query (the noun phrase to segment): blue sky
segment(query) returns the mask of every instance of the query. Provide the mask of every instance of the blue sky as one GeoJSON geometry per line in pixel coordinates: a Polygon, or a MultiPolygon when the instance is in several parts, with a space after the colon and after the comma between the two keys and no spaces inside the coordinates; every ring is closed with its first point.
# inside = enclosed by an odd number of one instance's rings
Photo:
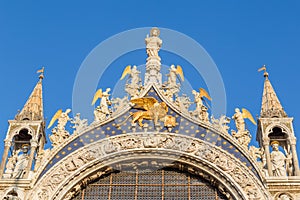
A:
{"type": "MultiPolygon", "coordinates": [[[[38,77],[35,72],[42,66],[46,68],[44,84],[44,100],[45,116],[48,122],[57,109],[72,107],[72,92],[77,72],[85,58],[100,43],[111,36],[130,29],[155,26],[175,30],[185,34],[201,44],[215,62],[221,74],[225,86],[227,99],[227,116],[233,116],[235,107],[246,107],[254,116],[259,114],[260,110],[264,76],[256,71],[264,64],[267,64],[270,79],[285,110],[289,116],[294,117],[294,126],[296,135],[299,139],[300,111],[298,105],[300,95],[298,91],[300,66],[299,54],[300,38],[300,3],[296,1],[196,1],[157,1],[152,1],[91,1],[52,1],[0,2],[0,83],[1,87],[0,140],[4,139],[8,127],[7,120],[13,119],[18,109],[21,109],[37,81],[38,77]]],[[[122,56],[107,69],[105,76],[99,83],[100,87],[107,87],[114,84],[121,74],[123,69],[128,63],[140,65],[145,61],[146,55],[145,51],[137,51],[132,54],[122,56]]],[[[186,61],[166,52],[162,52],[162,63],[169,65],[173,59],[183,67],[186,76],[194,88],[205,87],[203,80],[198,77],[194,77],[192,67],[186,61]]],[[[248,122],[248,126],[255,140],[256,127],[248,122]]],[[[300,144],[297,146],[300,153],[300,144]]]]}

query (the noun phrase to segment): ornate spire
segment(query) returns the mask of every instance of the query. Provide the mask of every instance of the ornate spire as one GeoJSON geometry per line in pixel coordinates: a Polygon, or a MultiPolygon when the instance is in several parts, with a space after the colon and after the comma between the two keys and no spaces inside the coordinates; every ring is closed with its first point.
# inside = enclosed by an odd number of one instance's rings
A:
{"type": "Polygon", "coordinates": [[[145,39],[146,47],[146,51],[148,56],[146,64],[146,68],[145,79],[144,85],[147,86],[147,85],[152,83],[161,85],[162,83],[162,76],[160,72],[161,64],[161,59],[158,54],[159,51],[162,44],[162,40],[159,38],[160,30],[156,27],[151,29],[150,34],[150,38],[148,34],[146,38],[145,39]]]}
{"type": "Polygon", "coordinates": [[[39,78],[39,80],[32,92],[30,96],[21,111],[21,112],[18,113],[16,117],[16,120],[42,120],[44,119],[43,114],[43,107],[42,88],[42,81],[44,77],[44,66],[42,69],[37,71],[37,73],[40,73],[39,78]]]}
{"type": "Polygon", "coordinates": [[[264,71],[265,82],[264,83],[264,89],[263,93],[261,110],[260,117],[264,118],[281,117],[287,117],[287,115],[284,110],[274,90],[268,77],[269,77],[269,75],[266,70],[266,66],[264,65],[263,67],[258,70],[260,71],[264,71]]]}

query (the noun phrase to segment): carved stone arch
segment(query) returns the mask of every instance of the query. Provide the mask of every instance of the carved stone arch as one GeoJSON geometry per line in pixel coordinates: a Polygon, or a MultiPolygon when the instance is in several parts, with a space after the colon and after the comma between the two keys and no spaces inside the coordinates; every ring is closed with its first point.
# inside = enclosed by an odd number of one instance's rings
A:
{"type": "Polygon", "coordinates": [[[4,200],[10,196],[8,195],[11,195],[15,197],[16,199],[17,200],[19,199],[17,198],[21,199],[19,200],[24,199],[24,191],[22,190],[18,187],[9,187],[4,193],[3,197],[0,199],[4,199],[4,200]]]}
{"type": "Polygon", "coordinates": [[[129,134],[119,135],[101,140],[83,147],[73,152],[58,162],[43,175],[33,186],[32,192],[27,195],[26,199],[38,199],[43,197],[43,199],[61,199],[79,183],[98,171],[107,167],[111,167],[118,168],[118,163],[141,159],[152,159],[169,161],[166,163],[178,162],[196,172],[201,171],[210,176],[220,184],[220,188],[224,188],[234,199],[249,199],[253,198],[264,199],[271,199],[270,195],[260,181],[258,177],[251,172],[243,163],[233,156],[221,149],[201,140],[177,134],[153,133],[139,133],[135,134],[129,134]],[[193,144],[193,148],[182,148],[176,144],[168,144],[166,137],[174,141],[181,141],[189,147],[193,144]],[[154,139],[154,143],[147,143],[149,138],[154,139]]]}
{"type": "Polygon", "coordinates": [[[21,126],[13,130],[12,134],[9,135],[9,141],[15,142],[14,143],[14,150],[22,149],[23,147],[23,145],[30,146],[31,142],[31,141],[34,137],[34,130],[28,126],[24,125],[26,126],[21,126]]]}
{"type": "Polygon", "coordinates": [[[276,198],[273,200],[281,200],[283,195],[285,195],[289,198],[291,198],[288,200],[296,200],[295,196],[288,192],[280,192],[276,193],[274,197],[276,198]]]}
{"type": "Polygon", "coordinates": [[[288,137],[290,137],[292,133],[291,134],[291,130],[284,124],[280,123],[271,123],[268,127],[267,125],[266,131],[268,134],[268,136],[271,132],[272,133],[273,128],[279,128],[281,129],[283,133],[287,134],[288,137]]]}
{"type": "MultiPolygon", "coordinates": [[[[151,165],[152,161],[156,164],[161,164],[161,168],[166,167],[175,169],[179,169],[183,172],[189,173],[200,177],[204,179],[209,182],[212,186],[216,187],[221,193],[229,199],[247,199],[240,188],[232,189],[236,186],[232,185],[228,187],[231,183],[230,181],[219,177],[209,167],[190,165],[182,160],[178,160],[171,164],[169,162],[172,160],[164,160],[167,158],[160,158],[152,160],[148,158],[149,157],[144,157],[144,159],[140,158],[138,162],[136,158],[132,160],[127,160],[126,162],[114,163],[112,167],[102,167],[102,169],[96,169],[92,172],[80,180],[77,180],[77,183],[74,182],[72,185],[69,185],[70,190],[66,192],[64,196],[62,195],[57,197],[62,197],[65,199],[70,199],[78,190],[78,189],[82,188],[87,185],[94,180],[112,172],[114,168],[121,172],[122,165],[128,168],[130,164],[130,167],[135,168],[139,165],[142,165],[147,163],[151,165]],[[168,163],[166,166],[164,163],[164,161],[168,163]]],[[[73,179],[76,180],[76,178],[73,179]]]]}
{"type": "Polygon", "coordinates": [[[92,162],[87,166],[78,172],[74,174],[66,180],[63,180],[64,184],[54,192],[52,197],[49,199],[65,199],[69,192],[73,192],[74,188],[79,188],[82,184],[86,184],[86,180],[91,180],[90,176],[98,177],[94,174],[103,175],[109,173],[113,169],[118,169],[122,168],[122,164],[126,165],[126,167],[132,163],[135,165],[143,164],[146,160],[151,161],[152,158],[156,164],[161,164],[161,167],[166,166],[173,166],[172,162],[176,161],[176,163],[179,163],[187,168],[187,172],[191,172],[202,177],[206,179],[212,183],[218,188],[222,188],[222,192],[231,199],[239,200],[248,199],[247,195],[239,185],[235,183],[231,177],[219,172],[213,165],[207,162],[198,160],[193,158],[189,156],[174,154],[170,152],[166,152],[155,158],[149,154],[158,154],[162,153],[158,151],[154,152],[149,152],[144,154],[140,152],[125,152],[118,155],[116,159],[114,154],[104,160],[111,160],[111,162],[98,161],[92,162]]]}
{"type": "Polygon", "coordinates": [[[34,136],[35,131],[29,126],[28,125],[24,125],[19,127],[18,127],[13,130],[12,133],[11,135],[10,133],[8,140],[10,141],[12,140],[14,136],[19,134],[21,130],[26,129],[28,130],[28,134],[32,136],[33,138],[34,136]]]}
{"type": "Polygon", "coordinates": [[[281,123],[271,123],[267,128],[268,137],[270,140],[270,142],[275,141],[279,141],[279,145],[283,147],[284,148],[286,152],[290,152],[290,150],[289,141],[292,135],[288,127],[281,123]]]}

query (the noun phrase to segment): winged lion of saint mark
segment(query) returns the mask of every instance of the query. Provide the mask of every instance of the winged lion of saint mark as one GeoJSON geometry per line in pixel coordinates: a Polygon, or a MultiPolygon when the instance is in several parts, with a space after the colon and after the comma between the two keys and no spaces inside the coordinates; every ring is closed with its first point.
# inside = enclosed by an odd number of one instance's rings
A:
{"type": "MultiPolygon", "coordinates": [[[[151,97],[141,97],[143,98],[138,98],[130,100],[130,102],[134,104],[132,108],[141,109],[143,110],[132,113],[132,111],[129,116],[124,122],[131,116],[132,116],[132,123],[136,123],[136,121],[138,122],[139,126],[143,127],[145,125],[142,123],[144,119],[149,120],[153,120],[155,125],[156,124],[158,123],[158,120],[163,121],[164,121],[164,126],[168,127],[172,127],[176,126],[176,121],[174,117],[169,115],[167,115],[168,109],[168,108],[165,102],[161,102],[159,103],[155,98],[151,97]]],[[[121,125],[120,123],[119,126],[121,125]]]]}

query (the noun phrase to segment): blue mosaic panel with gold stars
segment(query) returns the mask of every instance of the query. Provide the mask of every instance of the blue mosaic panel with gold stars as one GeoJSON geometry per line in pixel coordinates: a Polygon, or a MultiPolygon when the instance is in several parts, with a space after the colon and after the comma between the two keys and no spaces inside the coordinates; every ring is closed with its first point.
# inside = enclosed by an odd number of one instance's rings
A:
{"type": "MultiPolygon", "coordinates": [[[[56,154],[46,167],[42,173],[39,178],[43,176],[48,170],[60,160],[67,155],[80,148],[91,143],[98,141],[106,137],[114,136],[115,135],[124,134],[132,132],[132,129],[130,113],[138,111],[139,110],[132,108],[116,119],[109,122],[100,127],[94,129],[85,133],[71,142],[60,151],[56,154]]],[[[174,133],[182,134],[197,138],[210,143],[221,148],[229,153],[233,155],[237,158],[249,168],[259,179],[259,175],[252,164],[239,149],[236,148],[232,143],[222,136],[217,133],[205,128],[198,125],[191,120],[181,116],[174,110],[169,107],[168,114],[176,118],[176,126],[172,130],[173,134],[174,133]]],[[[154,88],[151,88],[145,96],[153,97],[159,101],[157,102],[161,102],[162,100],[158,95],[154,88]]],[[[152,120],[144,120],[143,123],[148,123],[148,131],[154,131],[154,125],[152,120]]],[[[142,128],[137,123],[136,128],[136,132],[144,132],[142,128]]],[[[161,132],[168,132],[167,127],[162,127],[161,132]]]]}

